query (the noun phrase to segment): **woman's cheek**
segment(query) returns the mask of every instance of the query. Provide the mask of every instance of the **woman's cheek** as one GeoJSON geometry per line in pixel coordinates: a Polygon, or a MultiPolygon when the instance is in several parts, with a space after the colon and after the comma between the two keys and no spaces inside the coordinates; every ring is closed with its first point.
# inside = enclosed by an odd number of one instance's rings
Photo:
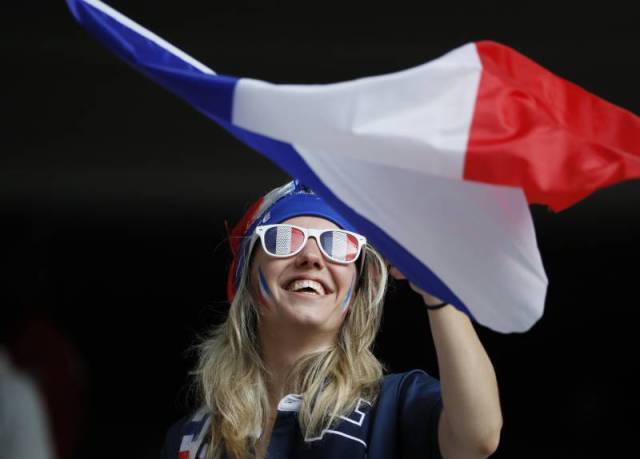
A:
{"type": "Polygon", "coordinates": [[[342,312],[344,313],[348,312],[353,294],[355,283],[356,276],[354,275],[351,282],[347,292],[343,301],[341,307],[342,312]]]}
{"type": "Polygon", "coordinates": [[[266,306],[273,300],[273,296],[270,290],[263,272],[259,266],[258,271],[258,289],[259,301],[261,305],[266,306]]]}

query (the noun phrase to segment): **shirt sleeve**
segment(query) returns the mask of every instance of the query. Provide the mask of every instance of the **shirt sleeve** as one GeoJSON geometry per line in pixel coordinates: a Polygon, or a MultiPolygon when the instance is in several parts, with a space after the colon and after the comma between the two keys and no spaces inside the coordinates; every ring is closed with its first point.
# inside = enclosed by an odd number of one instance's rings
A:
{"type": "Polygon", "coordinates": [[[442,401],[439,381],[421,370],[415,370],[407,374],[401,383],[399,392],[400,400],[400,432],[402,457],[408,459],[442,459],[438,441],[438,423],[442,409],[442,401]]]}
{"type": "Polygon", "coordinates": [[[168,429],[163,447],[160,453],[160,459],[177,459],[181,442],[183,429],[187,419],[186,417],[176,422],[168,429]]]}

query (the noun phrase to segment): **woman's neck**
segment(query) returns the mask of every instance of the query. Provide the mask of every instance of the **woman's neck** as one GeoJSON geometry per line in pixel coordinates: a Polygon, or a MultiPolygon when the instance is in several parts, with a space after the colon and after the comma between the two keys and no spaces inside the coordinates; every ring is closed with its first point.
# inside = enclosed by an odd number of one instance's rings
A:
{"type": "Polygon", "coordinates": [[[279,401],[292,390],[289,386],[291,382],[290,371],[298,360],[305,355],[331,347],[335,341],[335,336],[325,336],[309,333],[288,333],[281,330],[268,330],[261,328],[260,335],[263,362],[270,375],[267,385],[271,404],[276,409],[279,401]]]}

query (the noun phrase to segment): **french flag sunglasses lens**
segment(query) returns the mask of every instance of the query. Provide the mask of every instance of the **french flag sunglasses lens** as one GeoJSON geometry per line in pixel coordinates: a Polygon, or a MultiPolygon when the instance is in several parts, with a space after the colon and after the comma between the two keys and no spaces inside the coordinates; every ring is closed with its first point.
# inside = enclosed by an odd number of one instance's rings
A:
{"type": "Polygon", "coordinates": [[[320,238],[320,242],[325,252],[329,254],[331,258],[344,262],[350,262],[356,259],[358,252],[358,240],[353,235],[340,231],[328,231],[321,234],[320,238]]]}
{"type": "Polygon", "coordinates": [[[264,234],[264,241],[267,252],[273,255],[280,256],[285,256],[296,252],[301,248],[305,237],[303,231],[297,228],[288,226],[276,226],[268,229],[264,234]]]}
{"type": "MultiPolygon", "coordinates": [[[[275,226],[267,230],[264,234],[264,241],[267,252],[273,255],[280,256],[286,256],[294,253],[301,249],[304,239],[304,232],[299,228],[287,226],[275,226]]],[[[358,240],[353,236],[342,231],[334,230],[330,230],[322,233],[319,241],[324,251],[332,258],[338,261],[346,262],[350,262],[356,259],[358,252],[358,240]]]]}

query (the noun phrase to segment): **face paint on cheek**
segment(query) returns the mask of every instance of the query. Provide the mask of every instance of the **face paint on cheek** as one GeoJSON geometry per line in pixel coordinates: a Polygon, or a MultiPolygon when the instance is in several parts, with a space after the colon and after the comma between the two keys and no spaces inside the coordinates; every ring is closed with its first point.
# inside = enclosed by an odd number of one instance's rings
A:
{"type": "Polygon", "coordinates": [[[258,271],[259,289],[259,299],[262,305],[266,305],[268,301],[270,301],[272,297],[271,293],[261,269],[259,267],[258,271]]]}
{"type": "Polygon", "coordinates": [[[355,283],[356,277],[354,276],[348,291],[347,292],[341,306],[342,312],[345,313],[349,310],[350,306],[350,301],[352,297],[355,283]]]}

